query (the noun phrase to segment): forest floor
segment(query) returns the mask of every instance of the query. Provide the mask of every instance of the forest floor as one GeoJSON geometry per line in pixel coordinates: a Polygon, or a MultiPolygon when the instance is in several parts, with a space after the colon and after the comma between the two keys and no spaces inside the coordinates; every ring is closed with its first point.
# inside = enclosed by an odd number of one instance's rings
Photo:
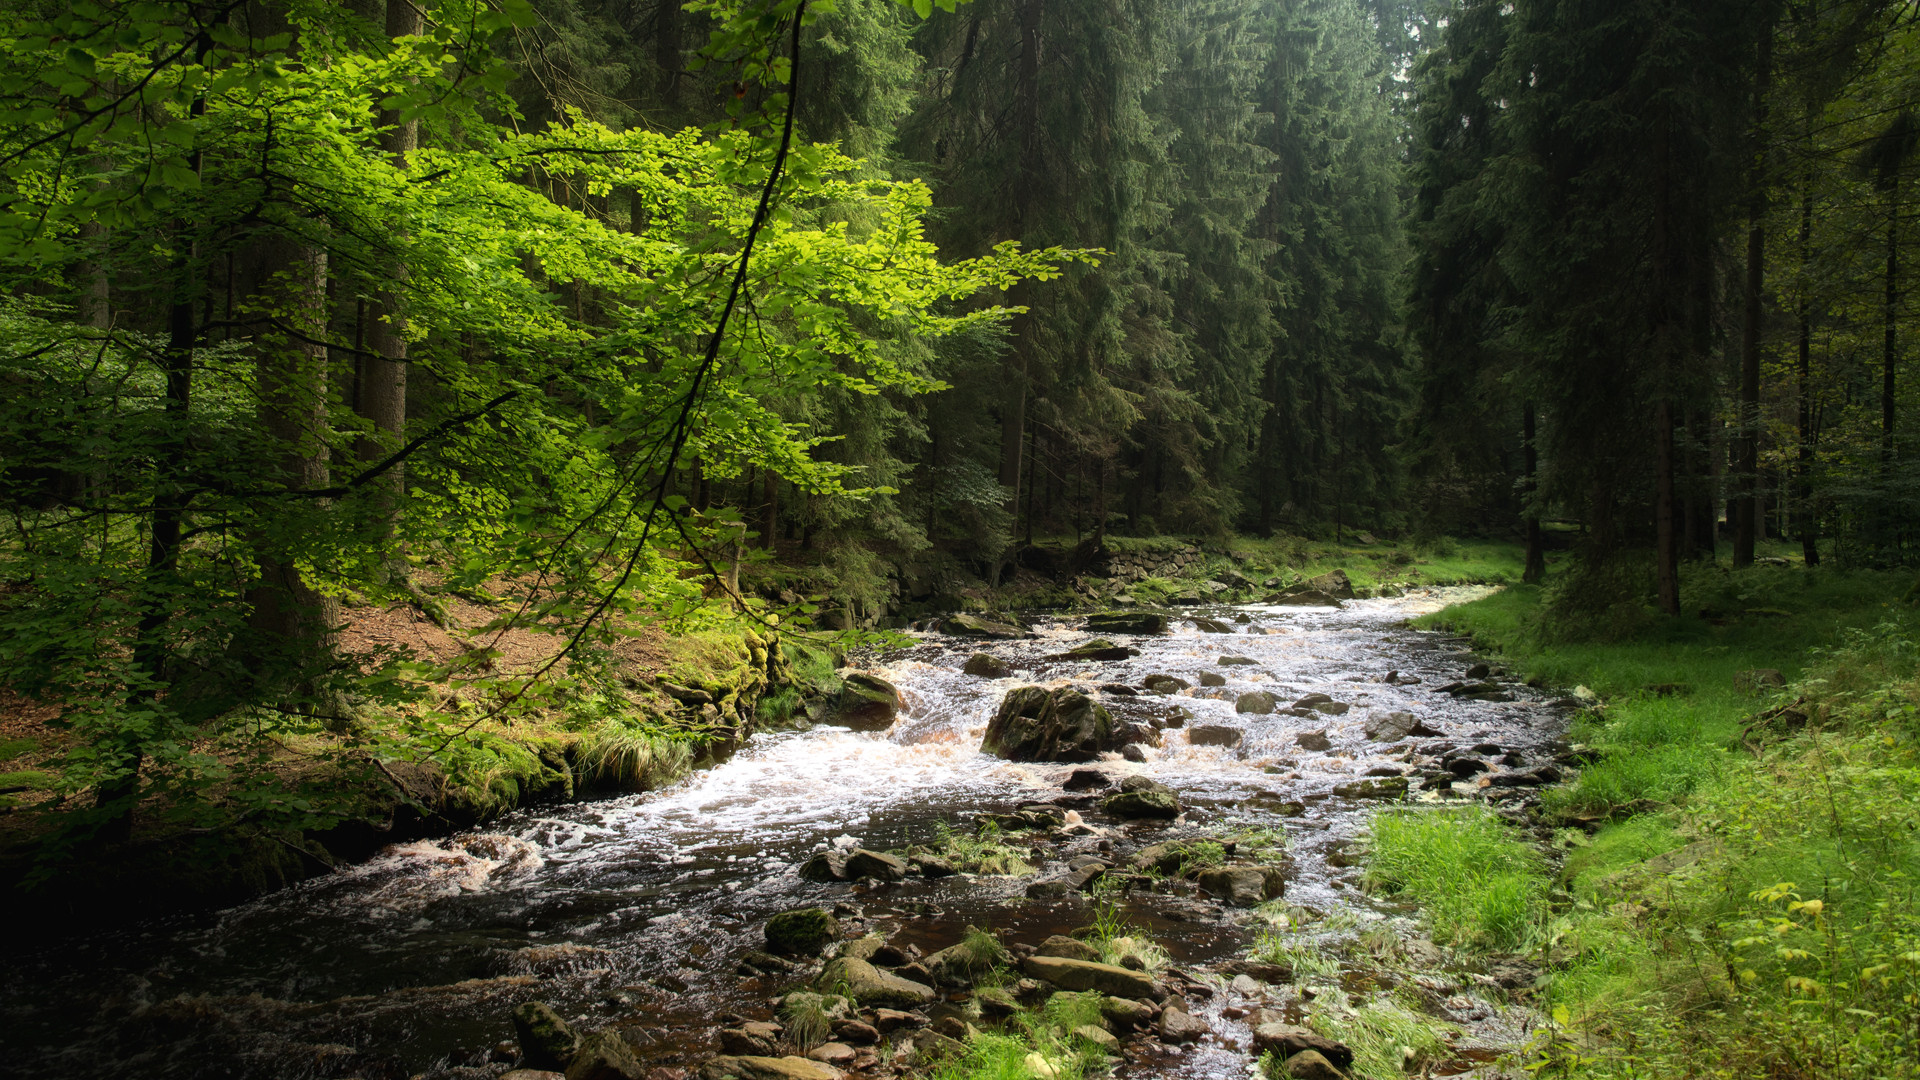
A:
{"type": "MultiPolygon", "coordinates": [[[[1641,610],[1603,612],[1575,629],[1547,617],[1550,591],[1522,585],[1430,617],[1423,624],[1461,632],[1535,683],[1571,687],[1592,704],[1574,725],[1575,750],[1588,762],[1575,780],[1542,801],[1542,822],[1557,828],[1546,861],[1515,860],[1513,874],[1461,874],[1415,884],[1436,923],[1460,925],[1517,902],[1532,908],[1520,944],[1547,962],[1538,990],[1555,1023],[1553,1040],[1542,1045],[1542,1074],[1611,1077],[1912,1077],[1920,1068],[1920,668],[1907,573],[1809,568],[1784,560],[1736,572],[1719,565],[1693,565],[1684,576],[1685,616],[1665,620],[1641,610]]],[[[1423,845],[1470,849],[1473,822],[1437,818],[1423,845]]],[[[1373,859],[1388,868],[1406,839],[1376,835],[1373,859]]],[[[1517,833],[1486,842],[1519,846],[1526,838],[1517,833]]]]}

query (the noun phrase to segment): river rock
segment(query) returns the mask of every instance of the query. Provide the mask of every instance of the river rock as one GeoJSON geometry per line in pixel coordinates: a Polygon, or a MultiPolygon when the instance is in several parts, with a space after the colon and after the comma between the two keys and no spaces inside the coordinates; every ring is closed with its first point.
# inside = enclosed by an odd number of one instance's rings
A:
{"type": "Polygon", "coordinates": [[[1335,699],[1325,693],[1309,693],[1294,701],[1293,708],[1311,708],[1317,705],[1331,702],[1335,699]]]}
{"type": "Polygon", "coordinates": [[[1215,672],[1200,672],[1197,677],[1199,685],[1203,687],[1220,687],[1225,686],[1227,681],[1225,677],[1215,672]]]}
{"type": "Polygon", "coordinates": [[[1411,712],[1393,711],[1373,715],[1368,721],[1364,731],[1368,740],[1390,742],[1407,738],[1418,723],[1411,712]]]}
{"type": "Polygon", "coordinates": [[[1057,957],[1092,962],[1099,962],[1100,953],[1092,946],[1083,941],[1063,935],[1055,934],[1045,939],[1036,950],[1035,955],[1057,957]]]}
{"type": "Polygon", "coordinates": [[[1217,663],[1222,666],[1257,666],[1257,661],[1249,657],[1233,655],[1223,655],[1218,658],[1217,663]]]}
{"type": "Polygon", "coordinates": [[[952,876],[957,872],[956,867],[946,858],[931,853],[921,852],[908,855],[908,862],[914,871],[922,877],[931,879],[952,876]]]}
{"type": "Polygon", "coordinates": [[[1759,696],[1768,690],[1785,686],[1787,682],[1779,669],[1749,669],[1736,672],[1733,678],[1733,684],[1736,692],[1750,696],[1759,696]]]}
{"type": "Polygon", "coordinates": [[[815,882],[824,883],[846,880],[845,865],[848,853],[837,849],[816,853],[803,862],[796,872],[802,879],[815,882]]]}
{"type": "Polygon", "coordinates": [[[1106,812],[1116,817],[1131,819],[1172,819],[1179,815],[1181,806],[1176,796],[1168,789],[1156,785],[1156,789],[1136,790],[1125,790],[1104,800],[1101,806],[1106,812]]]}
{"type": "Polygon", "coordinates": [[[781,1030],[777,1025],[762,1022],[743,1024],[737,1028],[721,1030],[718,1037],[722,1053],[731,1055],[770,1056],[775,1054],[781,1030]]]}
{"type": "Polygon", "coordinates": [[[882,1008],[873,1010],[873,1019],[874,1025],[878,1031],[884,1034],[899,1030],[925,1027],[929,1022],[928,1017],[917,1012],[882,1008]]]}
{"type": "Polygon", "coordinates": [[[1006,640],[1018,640],[1036,637],[1033,633],[1018,626],[974,615],[956,614],[941,619],[940,630],[950,636],[1006,640]]]}
{"type": "Polygon", "coordinates": [[[1313,588],[1340,599],[1355,599],[1354,589],[1351,582],[1344,570],[1335,569],[1327,573],[1308,580],[1307,584],[1313,588]]]}
{"type": "Polygon", "coordinates": [[[604,1030],[585,1036],[565,1071],[566,1080],[645,1080],[646,1068],[623,1039],[616,1032],[604,1030]]]}
{"type": "Polygon", "coordinates": [[[1305,750],[1314,751],[1326,751],[1331,749],[1332,743],[1323,732],[1305,732],[1296,737],[1296,745],[1305,750]]]}
{"type": "Polygon", "coordinates": [[[1559,782],[1561,775],[1557,769],[1551,765],[1542,765],[1504,773],[1492,777],[1488,782],[1489,786],[1497,788],[1530,787],[1544,786],[1559,782]]]}
{"type": "Polygon", "coordinates": [[[1190,745],[1231,747],[1239,745],[1244,737],[1243,729],[1222,725],[1197,725],[1188,729],[1188,738],[1190,745]]]}
{"type": "Polygon", "coordinates": [[[1112,641],[1104,638],[1094,638],[1066,652],[1045,657],[1050,660],[1113,661],[1123,660],[1139,655],[1140,651],[1134,648],[1118,646],[1112,641]]]}
{"type": "Polygon", "coordinates": [[[1342,715],[1349,711],[1351,707],[1349,703],[1333,701],[1319,703],[1311,706],[1312,711],[1328,715],[1337,716],[1342,715]]]}
{"type": "Polygon", "coordinates": [[[1102,1027],[1089,1024],[1075,1026],[1071,1033],[1074,1037],[1092,1045],[1104,1053],[1112,1053],[1117,1052],[1120,1044],[1118,1039],[1102,1027]]]}
{"type": "Polygon", "coordinates": [[[981,750],[1010,761],[1044,761],[1083,762],[1095,760],[1101,752],[1116,749],[1115,724],[1106,709],[1079,691],[1067,688],[1052,690],[1038,686],[1022,686],[1008,691],[987,729],[981,750]]]}
{"type": "Polygon", "coordinates": [[[565,1073],[556,1071],[524,1068],[515,1068],[498,1075],[497,1080],[565,1080],[565,1073]]]}
{"type": "Polygon", "coordinates": [[[848,852],[844,867],[845,877],[849,880],[871,879],[885,881],[897,881],[907,876],[909,867],[906,861],[898,857],[865,849],[855,849],[848,852]]]}
{"type": "Polygon", "coordinates": [[[891,726],[898,713],[904,708],[904,702],[897,688],[884,679],[863,672],[852,672],[843,676],[841,688],[832,698],[827,709],[820,711],[815,717],[816,722],[861,731],[879,731],[891,726]]]}
{"type": "Polygon", "coordinates": [[[1344,798],[1367,799],[1378,799],[1399,798],[1406,794],[1409,784],[1403,776],[1396,778],[1368,778],[1338,785],[1333,788],[1333,794],[1344,798]]]}
{"type": "Polygon", "coordinates": [[[842,1042],[835,1041],[822,1044],[808,1051],[805,1055],[807,1059],[839,1067],[847,1067],[857,1056],[857,1051],[851,1046],[842,1042]]]}
{"type": "Polygon", "coordinates": [[[1307,1028],[1280,1022],[1264,1022],[1253,1026],[1252,1031],[1256,1053],[1272,1052],[1283,1061],[1303,1052],[1311,1052],[1320,1056],[1334,1068],[1351,1068],[1354,1053],[1345,1045],[1307,1028]]]}
{"type": "Polygon", "coordinates": [[[778,954],[805,956],[818,955],[832,942],[841,938],[841,928],[837,920],[826,910],[816,907],[808,907],[781,912],[769,919],[765,929],[765,937],[769,951],[778,954]]]}
{"type": "Polygon", "coordinates": [[[1020,966],[1026,975],[1065,990],[1076,991],[1093,990],[1111,996],[1134,999],[1156,997],[1157,988],[1148,975],[1122,967],[1096,962],[1059,957],[1036,955],[1026,958],[1020,966]]]}
{"type": "Polygon", "coordinates": [[[1124,760],[1139,764],[1146,764],[1148,759],[1144,749],[1140,744],[1131,743],[1122,747],[1121,755],[1124,760]]]}
{"type": "Polygon", "coordinates": [[[1345,1074],[1332,1065],[1325,1057],[1317,1052],[1309,1050],[1292,1055],[1281,1064],[1279,1072],[1291,1080],[1346,1080],[1345,1074]]]}
{"type": "Polygon", "coordinates": [[[1106,773],[1098,769],[1074,769],[1062,785],[1064,790],[1074,792],[1096,790],[1103,790],[1112,786],[1113,782],[1106,773]]]}
{"type": "Polygon", "coordinates": [[[1236,713],[1263,715],[1270,714],[1274,711],[1276,703],[1272,695],[1264,691],[1251,691],[1238,696],[1235,703],[1236,713]]]}
{"type": "Polygon", "coordinates": [[[1149,691],[1161,694],[1174,694],[1189,688],[1191,684],[1177,677],[1163,674],[1150,674],[1143,679],[1142,684],[1149,691]]]}
{"type": "Polygon", "coordinates": [[[988,937],[960,943],[927,956],[922,963],[937,984],[951,986],[969,986],[975,978],[997,968],[1011,968],[1014,964],[1014,957],[997,939],[988,937]]]}
{"type": "Polygon", "coordinates": [[[580,1038],[559,1014],[546,1002],[530,1001],[513,1008],[511,1016],[522,1055],[520,1064],[526,1068],[563,1071],[574,1056],[580,1045],[580,1038]]]}
{"type": "Polygon", "coordinates": [[[1144,1027],[1152,1022],[1155,1014],[1152,1006],[1143,1001],[1105,995],[1101,1001],[1101,1014],[1105,1022],[1119,1028],[1144,1027]]]}
{"type": "Polygon", "coordinates": [[[982,678],[997,679],[1010,677],[1013,673],[1013,669],[1007,661],[987,653],[982,652],[974,654],[967,659],[962,669],[965,674],[982,678]]]}
{"type": "Polygon", "coordinates": [[[700,1075],[703,1080],[840,1080],[842,1073],[831,1066],[799,1056],[774,1057],[766,1056],[722,1056],[711,1059],[702,1066],[700,1075]]]}
{"type": "Polygon", "coordinates": [[[1490,767],[1483,761],[1473,757],[1462,756],[1444,758],[1440,767],[1450,774],[1461,779],[1467,779],[1480,773],[1488,771],[1490,767]]]}
{"type": "Polygon", "coordinates": [[[1190,620],[1198,631],[1205,633],[1226,634],[1233,633],[1232,626],[1210,618],[1195,617],[1190,620]]]}
{"type": "Polygon", "coordinates": [[[876,1027],[861,1020],[850,1018],[833,1023],[832,1030],[835,1038],[843,1042],[857,1046],[869,1046],[879,1042],[880,1034],[876,1027]]]}
{"type": "Polygon", "coordinates": [[[1211,896],[1231,906],[1252,907],[1281,894],[1284,887],[1284,875],[1280,868],[1269,868],[1245,866],[1231,866],[1202,870],[1197,877],[1198,885],[1211,896]]]}
{"type": "Polygon", "coordinates": [[[1275,606],[1323,606],[1340,607],[1339,598],[1329,593],[1304,585],[1296,585],[1265,597],[1264,603],[1275,606]]]}
{"type": "Polygon", "coordinates": [[[1140,612],[1105,612],[1088,616],[1085,629],[1091,634],[1112,633],[1142,635],[1166,634],[1169,627],[1169,618],[1165,613],[1144,611],[1140,612]]]}
{"type": "Polygon", "coordinates": [[[1170,1005],[1162,1011],[1159,1020],[1159,1034],[1162,1041],[1168,1043],[1181,1043],[1197,1041],[1205,1035],[1209,1030],[1206,1024],[1177,1007],[1170,1005]]]}
{"type": "Polygon", "coordinates": [[[904,1006],[909,1008],[929,1003],[935,999],[935,991],[930,987],[878,969],[866,961],[850,958],[839,958],[829,963],[815,981],[816,987],[828,993],[844,993],[864,1005],[904,1006]]]}

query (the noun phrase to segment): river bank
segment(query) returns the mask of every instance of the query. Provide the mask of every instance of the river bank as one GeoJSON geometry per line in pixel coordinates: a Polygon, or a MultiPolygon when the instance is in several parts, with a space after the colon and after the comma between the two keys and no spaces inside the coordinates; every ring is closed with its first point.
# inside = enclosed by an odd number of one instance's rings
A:
{"type": "MultiPolygon", "coordinates": [[[[659,793],[511,814],[485,832],[395,847],[373,861],[215,916],[135,929],[22,960],[23,982],[42,988],[33,1006],[13,998],[12,1060],[111,1069],[137,1055],[155,1076],[192,1064],[198,1075],[498,1075],[508,1063],[491,1063],[515,1002],[537,996],[585,1029],[615,1030],[649,1069],[699,1069],[740,1024],[777,1022],[768,994],[816,982],[804,969],[760,964],[768,918],[799,906],[838,911],[844,936],[878,934],[914,963],[964,939],[970,925],[1039,952],[1052,935],[1128,924],[1159,951],[1186,1014],[1207,1028],[1184,1040],[1156,1023],[1120,1031],[1123,1072],[1197,1076],[1252,1067],[1262,1022],[1348,1031],[1365,1076],[1394,1048],[1383,1033],[1417,1016],[1422,1060],[1465,1070],[1518,1050],[1515,963],[1429,945],[1411,913],[1362,895],[1356,846],[1381,799],[1418,786],[1437,799],[1493,796],[1513,810],[1537,798],[1537,787],[1478,784],[1553,761],[1563,706],[1511,684],[1456,694],[1475,662],[1446,637],[1395,629],[1400,620],[1453,598],[1428,592],[1335,607],[1272,605],[1187,610],[1167,634],[1127,639],[1143,655],[1109,659],[1067,658],[1089,636],[1075,619],[1040,621],[1018,641],[922,635],[912,647],[877,654],[869,669],[899,687],[906,713],[884,733],[825,728],[756,737],[734,758],[659,793]],[[1148,734],[1136,752],[1080,766],[1006,763],[978,752],[983,729],[1007,688],[1024,682],[1081,687],[1148,734]],[[882,854],[994,841],[1027,865],[857,882],[808,882],[797,870],[841,837],[882,854]],[[1171,842],[1240,863],[1283,837],[1284,896],[1236,907],[1185,874],[1128,870],[1145,849],[1171,842]],[[1134,775],[1165,785],[1183,808],[1174,821],[1123,819],[1093,789],[1067,790],[1076,770],[1094,769],[1105,790],[1134,775]],[[1117,879],[1160,878],[1110,899],[1057,884],[1093,858],[1117,879]],[[1367,729],[1379,716],[1415,714],[1448,737],[1428,737],[1367,729]],[[1004,658],[1014,675],[984,679],[961,670],[979,650],[1004,658]],[[1241,711],[1240,699],[1254,692],[1277,699],[1273,712],[1241,711]],[[1445,763],[1473,758],[1477,782],[1463,785],[1445,763]],[[1260,962],[1270,982],[1226,966],[1260,962]]],[[[941,990],[945,1005],[978,1007],[978,988],[941,990]]]]}
{"type": "Polygon", "coordinates": [[[1553,959],[1540,994],[1557,1023],[1540,1059],[1564,1074],[1597,1077],[1787,1076],[1912,1077],[1920,1067],[1920,897],[1920,735],[1914,616],[1906,603],[1907,575],[1799,567],[1781,562],[1738,572],[1704,566],[1686,578],[1686,619],[1639,621],[1601,641],[1555,634],[1541,589],[1515,588],[1422,620],[1466,635],[1534,681],[1580,686],[1589,703],[1570,733],[1588,767],[1543,803],[1544,820],[1557,828],[1549,852],[1516,886],[1538,913],[1523,930],[1529,945],[1553,959]]]}

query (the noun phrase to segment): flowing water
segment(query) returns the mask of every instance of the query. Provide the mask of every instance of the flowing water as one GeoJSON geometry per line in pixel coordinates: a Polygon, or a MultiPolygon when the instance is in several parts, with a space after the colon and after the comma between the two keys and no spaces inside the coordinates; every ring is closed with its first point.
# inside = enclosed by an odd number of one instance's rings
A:
{"type": "MultiPolygon", "coordinates": [[[[1286,829],[1292,846],[1288,902],[1352,920],[1407,920],[1361,896],[1342,852],[1363,824],[1371,804],[1329,795],[1334,786],[1443,742],[1463,747],[1492,741],[1536,760],[1564,730],[1562,713],[1522,687],[1511,702],[1457,700],[1436,690],[1472,662],[1456,638],[1404,629],[1401,621],[1473,594],[1444,588],[1332,608],[1210,608],[1234,633],[1202,633],[1182,622],[1170,635],[1126,640],[1143,654],[1107,664],[1043,660],[1087,639],[1073,618],[1041,622],[1035,641],[980,643],[924,634],[915,646],[871,658],[866,666],[900,686],[908,709],[885,733],[826,729],[754,737],[737,756],[662,792],[517,812],[480,832],[396,846],[372,860],[220,913],[118,929],[45,947],[12,942],[0,996],[0,1071],[39,1077],[380,1077],[496,1075],[488,1055],[512,1034],[507,1010],[537,996],[590,1026],[616,1025],[650,1064],[698,1064],[730,1018],[763,1018],[785,982],[735,973],[772,913],[807,904],[837,905],[850,928],[880,930],[929,950],[954,942],[969,923],[1029,944],[1088,922],[1084,900],[1025,901],[1026,878],[965,876],[884,884],[814,884],[797,878],[796,865],[840,836],[880,850],[929,839],[942,824],[965,831],[973,814],[1058,796],[1070,766],[1005,763],[978,752],[983,730],[1004,691],[1020,683],[1073,683],[1095,693],[1122,720],[1162,721],[1176,705],[1192,715],[1140,764],[1113,755],[1099,766],[1117,776],[1140,771],[1176,789],[1188,810],[1181,822],[1122,827],[1085,811],[1109,838],[1036,851],[1038,859],[1254,824],[1286,829]],[[1316,691],[1353,705],[1343,716],[1237,715],[1233,697],[1258,688],[1286,701],[1316,691]],[[1384,746],[1361,734],[1368,715],[1406,709],[1443,734],[1384,746]],[[1223,674],[1228,684],[1169,697],[1095,690],[1166,673],[1198,685],[1201,671],[1223,674]],[[1014,664],[1013,679],[974,679],[958,669],[974,651],[990,651],[1014,664]],[[1186,734],[1199,724],[1242,728],[1238,747],[1191,746],[1186,734]],[[1295,736],[1324,730],[1331,750],[1302,752],[1295,736]],[[1253,665],[1220,666],[1226,654],[1251,658],[1253,665]]],[[[1130,902],[1127,914],[1189,968],[1241,955],[1264,922],[1191,896],[1147,895],[1130,902]]],[[[1121,1072],[1143,1076],[1247,1076],[1251,1061],[1228,1016],[1226,991],[1196,1007],[1217,1033],[1195,1047],[1122,1062],[1121,1072]]],[[[1498,1025],[1498,1011],[1465,988],[1456,1019],[1498,1025]]]]}

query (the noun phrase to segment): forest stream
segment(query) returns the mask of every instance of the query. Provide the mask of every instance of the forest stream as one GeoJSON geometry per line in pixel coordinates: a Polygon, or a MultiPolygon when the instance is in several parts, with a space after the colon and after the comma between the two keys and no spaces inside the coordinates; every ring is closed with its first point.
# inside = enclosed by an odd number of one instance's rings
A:
{"type": "MultiPolygon", "coordinates": [[[[1028,945],[1087,924],[1090,904],[1083,896],[1028,900],[1030,877],[968,876],[848,884],[803,881],[796,867],[842,837],[879,851],[931,840],[942,825],[971,832],[974,814],[1051,800],[1085,817],[1079,835],[1009,834],[1047,878],[1075,854],[1125,855],[1147,843],[1259,826],[1285,830],[1291,850],[1285,901],[1330,926],[1380,925],[1408,939],[1420,936],[1411,913],[1362,894],[1351,846],[1377,802],[1331,794],[1336,785],[1427,765],[1448,749],[1479,748],[1494,772],[1553,758],[1566,711],[1522,685],[1468,700],[1439,691],[1474,663],[1460,639],[1406,629],[1404,620],[1487,590],[1430,589],[1333,608],[1205,608],[1233,633],[1203,633],[1181,620],[1167,636],[1120,639],[1142,654],[1110,663],[1043,660],[1087,639],[1078,619],[1040,620],[1033,640],[980,642],[924,633],[914,646],[855,660],[900,687],[907,710],[883,733],[828,728],[755,736],[735,757],[660,792],[517,812],[482,831],[392,847],[372,860],[223,912],[109,930],[49,945],[14,939],[0,1002],[0,1071],[34,1077],[323,1077],[494,1076],[508,1069],[496,1047],[513,1036],[509,1009],[537,997],[586,1028],[615,1027],[647,1065],[693,1067],[714,1053],[720,1028],[771,1017],[770,1001],[803,977],[740,968],[773,913],[815,903],[836,911],[848,933],[879,932],[903,949],[951,946],[971,924],[1028,945]],[[1008,763],[980,752],[982,734],[1004,692],[1017,684],[1070,682],[1097,695],[1118,720],[1166,725],[1177,708],[1189,714],[1137,763],[1113,754],[1090,766],[1008,763]],[[1118,778],[1142,772],[1175,790],[1187,811],[1174,822],[1121,823],[1105,817],[1093,796],[1062,791],[1068,775],[1091,766],[1118,778]],[[1352,707],[1339,715],[1239,715],[1234,697],[1261,688],[1286,701],[1316,692],[1352,707]],[[1365,737],[1367,717],[1404,709],[1440,735],[1383,742],[1365,737]],[[980,650],[1010,662],[1012,679],[965,676],[961,663],[980,650]],[[1238,746],[1193,745],[1188,734],[1203,724],[1240,729],[1238,746]],[[1196,685],[1171,696],[1138,690],[1148,674],[1168,674],[1196,685]],[[1329,750],[1302,750],[1296,739],[1324,731],[1329,750]],[[1203,671],[1224,676],[1225,686],[1200,686],[1203,671]]],[[[1121,910],[1165,949],[1190,988],[1189,1007],[1210,1033],[1188,1046],[1129,1041],[1116,1076],[1246,1077],[1254,1060],[1242,1015],[1297,992],[1220,972],[1270,926],[1262,916],[1179,890],[1130,893],[1121,910]]],[[[1485,975],[1437,971],[1415,977],[1459,1031],[1455,1074],[1523,1041],[1527,1010],[1502,1003],[1485,975]]],[[[1518,792],[1498,786],[1417,790],[1413,802],[1518,792]]],[[[1357,999],[1372,988],[1349,974],[1346,987],[1357,999]]]]}

